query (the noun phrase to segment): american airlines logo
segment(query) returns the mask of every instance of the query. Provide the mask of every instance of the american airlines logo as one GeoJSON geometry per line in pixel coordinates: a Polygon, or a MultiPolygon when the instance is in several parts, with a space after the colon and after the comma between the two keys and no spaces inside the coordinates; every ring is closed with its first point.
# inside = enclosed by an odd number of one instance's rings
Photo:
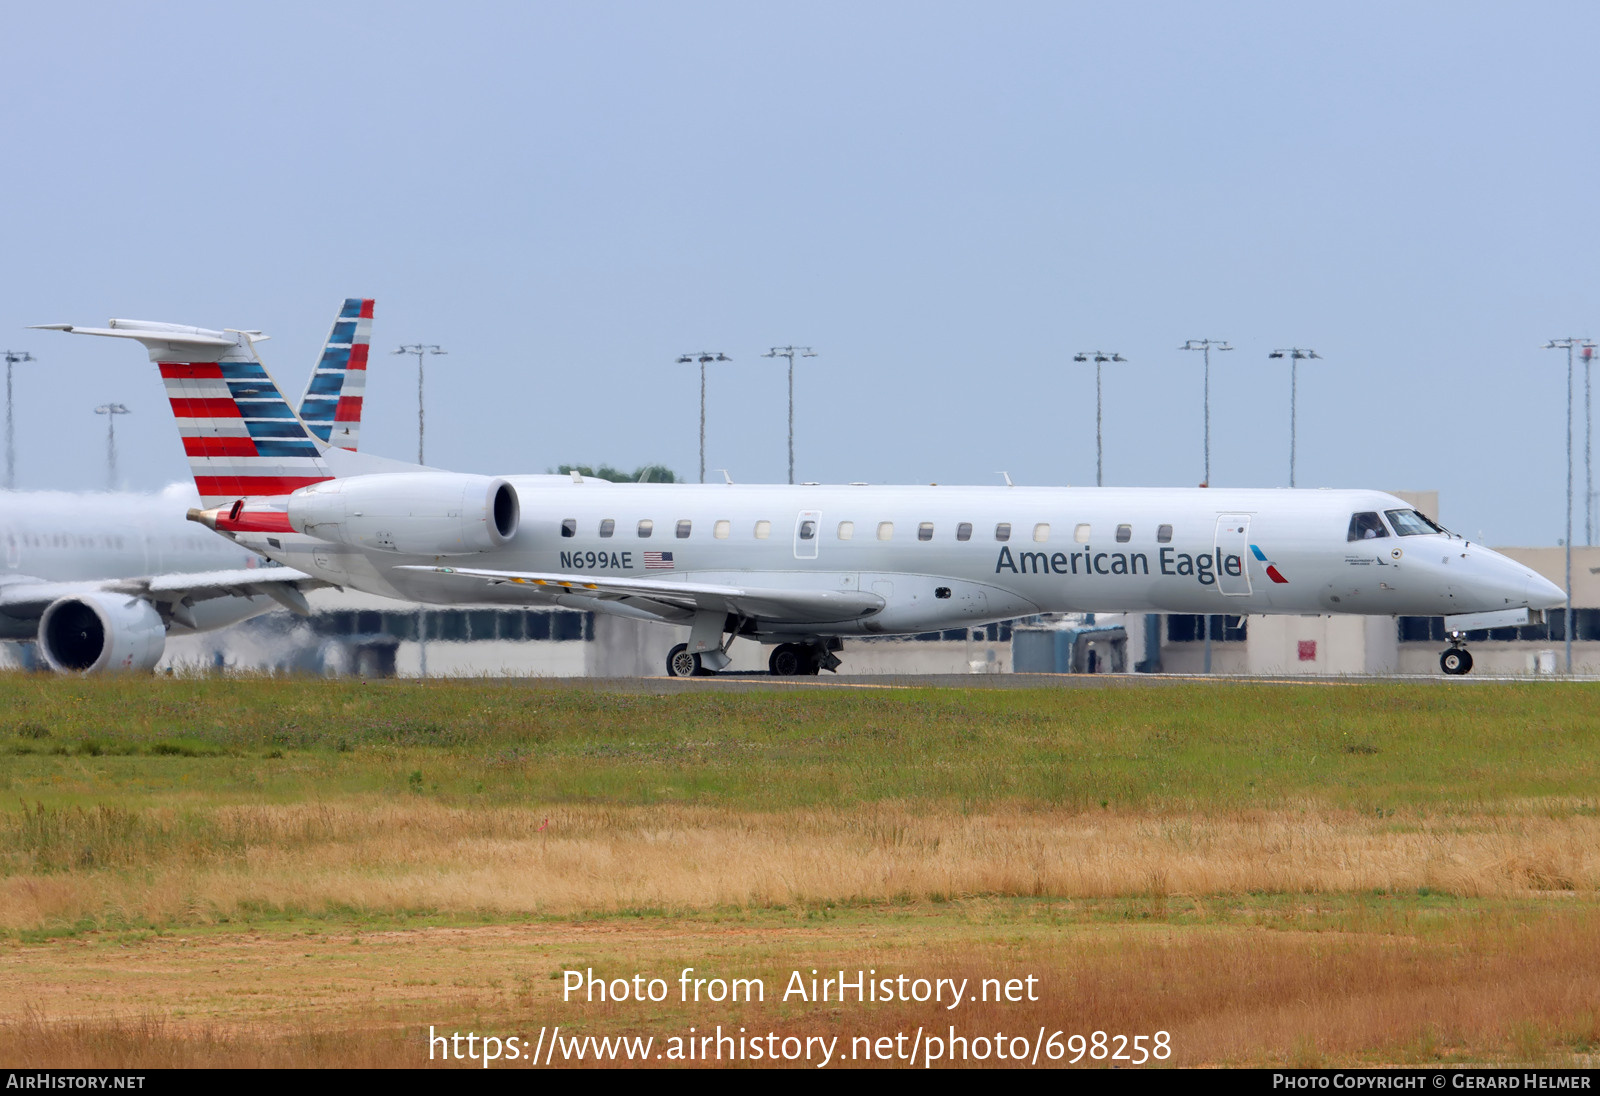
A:
{"type": "Polygon", "coordinates": [[[1256,559],[1266,565],[1265,569],[1268,576],[1275,584],[1287,584],[1288,580],[1282,575],[1257,545],[1251,543],[1250,548],[1256,559]]]}

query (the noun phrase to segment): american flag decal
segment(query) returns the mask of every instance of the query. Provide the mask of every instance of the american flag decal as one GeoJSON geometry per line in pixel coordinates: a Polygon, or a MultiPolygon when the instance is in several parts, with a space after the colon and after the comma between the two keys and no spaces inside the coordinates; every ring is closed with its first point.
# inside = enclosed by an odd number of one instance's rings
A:
{"type": "Polygon", "coordinates": [[[644,551],[643,556],[646,569],[674,569],[673,553],[669,551],[644,551]]]}

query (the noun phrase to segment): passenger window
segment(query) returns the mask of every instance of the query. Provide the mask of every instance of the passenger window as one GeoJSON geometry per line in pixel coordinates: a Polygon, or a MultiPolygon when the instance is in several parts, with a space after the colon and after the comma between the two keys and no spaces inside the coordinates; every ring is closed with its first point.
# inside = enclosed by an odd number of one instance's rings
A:
{"type": "Polygon", "coordinates": [[[687,539],[691,536],[692,522],[688,519],[681,519],[677,521],[675,533],[677,539],[687,539]]]}
{"type": "Polygon", "coordinates": [[[838,524],[837,531],[837,536],[839,540],[851,540],[853,537],[853,532],[854,528],[853,521],[842,521],[838,524]]]}
{"type": "Polygon", "coordinates": [[[725,519],[716,521],[714,528],[714,537],[717,539],[728,539],[731,531],[731,522],[725,519]]]}
{"type": "Polygon", "coordinates": [[[568,518],[561,521],[561,536],[565,538],[570,538],[575,537],[576,533],[577,523],[576,519],[568,518]]]}
{"type": "Polygon", "coordinates": [[[1011,533],[1011,523],[997,523],[995,530],[995,537],[996,541],[1003,542],[1009,541],[1011,533]]]}
{"type": "Polygon", "coordinates": [[[892,539],[893,533],[893,522],[887,521],[878,523],[877,530],[877,538],[881,541],[888,541],[892,539]]]}
{"type": "Polygon", "coordinates": [[[1158,543],[1170,543],[1173,538],[1173,526],[1169,524],[1158,525],[1157,538],[1158,543]]]}
{"type": "Polygon", "coordinates": [[[1131,525],[1127,524],[1118,524],[1115,538],[1118,543],[1128,543],[1131,539],[1131,525]]]}
{"type": "Polygon", "coordinates": [[[800,539],[808,541],[816,538],[816,522],[808,519],[801,522],[798,535],[800,539]]]}
{"type": "Polygon", "coordinates": [[[1075,526],[1074,538],[1077,543],[1085,544],[1089,543],[1091,536],[1091,525],[1088,523],[1080,523],[1075,526]]]}
{"type": "Polygon", "coordinates": [[[638,538],[650,538],[653,531],[653,519],[641,519],[638,524],[637,531],[638,538]]]}
{"type": "Polygon", "coordinates": [[[957,541],[965,542],[970,540],[973,529],[972,523],[968,522],[963,522],[958,524],[956,536],[957,541]]]}
{"type": "Polygon", "coordinates": [[[1354,541],[1384,538],[1388,536],[1387,530],[1376,512],[1354,513],[1350,522],[1347,541],[1354,541]]]}
{"type": "Polygon", "coordinates": [[[1033,537],[1034,541],[1042,543],[1048,541],[1050,531],[1050,527],[1049,523],[1039,523],[1034,526],[1033,537]]]}
{"type": "Polygon", "coordinates": [[[754,528],[754,537],[757,539],[769,539],[771,530],[771,521],[762,519],[756,522],[754,528]]]}
{"type": "Polygon", "coordinates": [[[934,530],[934,524],[931,522],[923,522],[919,524],[918,533],[918,537],[919,541],[932,541],[934,530]]]}
{"type": "Polygon", "coordinates": [[[603,519],[600,524],[599,529],[599,536],[602,538],[610,538],[614,535],[615,523],[615,519],[603,519]]]}

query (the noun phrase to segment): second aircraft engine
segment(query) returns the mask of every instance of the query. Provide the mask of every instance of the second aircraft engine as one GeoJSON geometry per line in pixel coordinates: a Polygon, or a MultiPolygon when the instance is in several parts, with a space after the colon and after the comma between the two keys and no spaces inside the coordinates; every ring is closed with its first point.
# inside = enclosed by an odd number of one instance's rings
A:
{"type": "Polygon", "coordinates": [[[425,472],[366,475],[325,481],[304,487],[289,496],[287,507],[288,524],[296,531],[328,541],[405,555],[432,556],[470,555],[502,547],[515,536],[521,515],[516,489],[505,479],[479,475],[425,472]]]}
{"type": "Polygon", "coordinates": [[[52,670],[86,674],[119,671],[151,671],[162,656],[167,631],[159,614],[150,603],[121,594],[93,592],[60,598],[47,607],[41,617],[37,637],[39,650],[52,670]]]}

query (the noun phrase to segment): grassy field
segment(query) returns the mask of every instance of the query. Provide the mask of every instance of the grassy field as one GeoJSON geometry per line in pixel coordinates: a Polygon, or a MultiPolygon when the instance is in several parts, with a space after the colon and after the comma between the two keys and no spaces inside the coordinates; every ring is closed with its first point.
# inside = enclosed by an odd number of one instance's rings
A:
{"type": "Polygon", "coordinates": [[[650,694],[578,684],[485,681],[374,683],[252,679],[82,680],[0,675],[0,1024],[0,1060],[21,1064],[422,1064],[429,1024],[517,1034],[559,1022],[597,1035],[755,1024],[794,1034],[883,1034],[928,1024],[1171,1033],[1175,1063],[1584,1062],[1600,1036],[1600,723],[1585,685],[1216,684],[1082,690],[803,690],[650,694]],[[926,1004],[590,1005],[560,1001],[561,971],[576,965],[613,977],[691,967],[782,985],[790,970],[874,968],[943,977],[1037,976],[1039,1002],[976,1005],[956,1016],[926,1004]]]}

